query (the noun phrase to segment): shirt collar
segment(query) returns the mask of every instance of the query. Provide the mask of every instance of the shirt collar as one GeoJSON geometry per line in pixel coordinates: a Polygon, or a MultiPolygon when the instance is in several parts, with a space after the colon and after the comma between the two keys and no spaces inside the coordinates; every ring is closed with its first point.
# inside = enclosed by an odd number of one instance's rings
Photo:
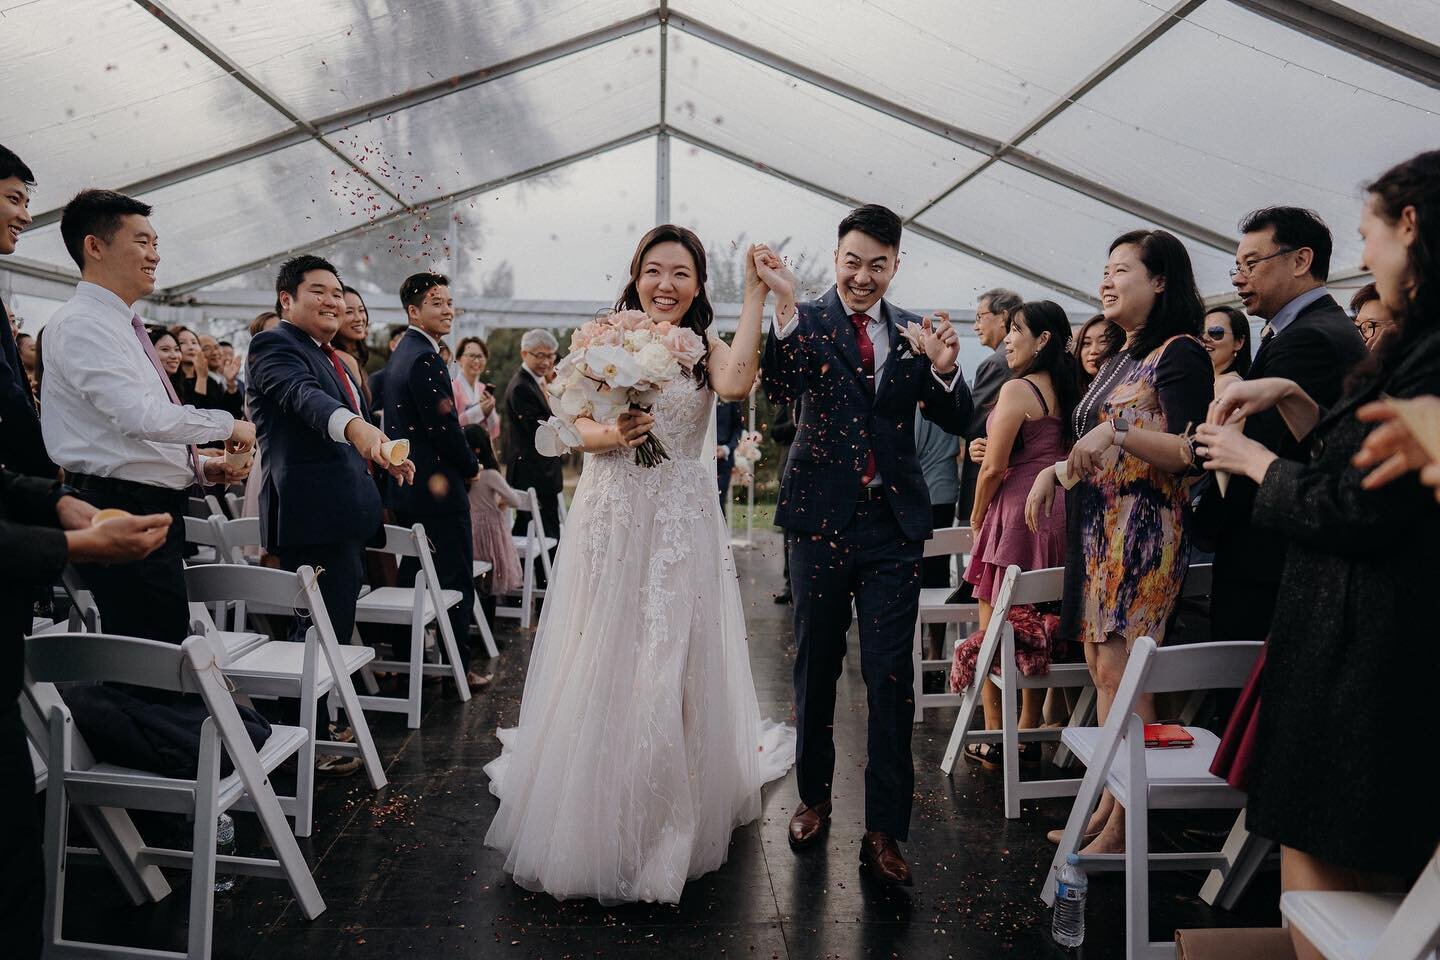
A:
{"type": "Polygon", "coordinates": [[[125,303],[119,296],[109,289],[92,282],[82,280],[77,284],[76,293],[87,296],[124,314],[128,318],[136,314],[131,305],[125,303]]]}
{"type": "Polygon", "coordinates": [[[282,319],[281,322],[290,325],[298,332],[312,340],[315,344],[323,350],[325,346],[325,344],[307,333],[287,319],[282,319]]]}
{"type": "MultiPolygon", "coordinates": [[[[877,301],[869,308],[861,313],[867,317],[867,323],[871,325],[882,322],[883,316],[883,310],[882,306],[884,302],[882,297],[882,300],[877,301]]],[[[846,312],[847,318],[856,315],[841,297],[840,302],[842,307],[846,312]]]]}
{"type": "Polygon", "coordinates": [[[425,331],[421,328],[412,324],[409,329],[418,333],[427,340],[435,352],[439,354],[439,342],[425,331]]]}
{"type": "Polygon", "coordinates": [[[1277,334],[1283,331],[1304,309],[1320,299],[1329,295],[1328,288],[1323,284],[1294,298],[1278,311],[1270,321],[1271,330],[1277,334]]]}

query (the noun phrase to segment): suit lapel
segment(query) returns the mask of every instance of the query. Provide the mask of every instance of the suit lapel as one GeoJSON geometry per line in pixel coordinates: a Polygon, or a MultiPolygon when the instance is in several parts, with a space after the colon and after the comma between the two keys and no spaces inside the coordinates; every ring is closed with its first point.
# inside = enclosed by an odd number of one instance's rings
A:
{"type": "Polygon", "coordinates": [[[855,380],[867,397],[873,402],[874,393],[868,385],[864,374],[858,339],[847,309],[839,298],[837,289],[832,288],[824,300],[825,312],[824,316],[828,326],[827,334],[836,345],[844,360],[845,368],[855,380]]]}
{"type": "MultiPolygon", "coordinates": [[[[296,339],[300,349],[312,358],[312,362],[318,363],[324,374],[328,374],[328,381],[332,386],[332,395],[348,408],[352,410],[349,398],[339,378],[339,373],[330,361],[323,348],[317,345],[311,336],[291,323],[282,323],[281,326],[289,329],[296,339]]],[[[362,417],[367,415],[359,386],[352,381],[351,386],[361,410],[357,411],[362,417]]]]}
{"type": "Polygon", "coordinates": [[[885,391],[894,378],[899,362],[914,356],[908,341],[902,336],[893,310],[887,301],[881,300],[881,317],[886,327],[889,339],[889,351],[886,364],[883,369],[883,378],[877,383],[877,396],[885,391]]]}

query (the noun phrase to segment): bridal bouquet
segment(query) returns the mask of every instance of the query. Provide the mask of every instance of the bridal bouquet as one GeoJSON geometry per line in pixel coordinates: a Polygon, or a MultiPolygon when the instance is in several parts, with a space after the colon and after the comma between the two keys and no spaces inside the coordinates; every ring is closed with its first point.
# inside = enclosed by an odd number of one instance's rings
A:
{"type": "MultiPolygon", "coordinates": [[[[572,334],[569,351],[557,367],[555,380],[548,386],[554,415],[536,429],[536,450],[544,456],[558,456],[582,443],[575,421],[582,416],[602,422],[614,421],[625,410],[648,412],[660,390],[671,381],[691,371],[704,354],[704,342],[694,331],[662,321],[657,323],[641,311],[627,309],[587,322],[572,334]]],[[[652,432],[635,451],[635,463],[651,468],[670,457],[659,439],[652,432]]]]}
{"type": "Polygon", "coordinates": [[[761,460],[761,435],[757,432],[752,431],[742,434],[733,454],[732,482],[740,484],[748,484],[753,477],[754,466],[761,460]]]}

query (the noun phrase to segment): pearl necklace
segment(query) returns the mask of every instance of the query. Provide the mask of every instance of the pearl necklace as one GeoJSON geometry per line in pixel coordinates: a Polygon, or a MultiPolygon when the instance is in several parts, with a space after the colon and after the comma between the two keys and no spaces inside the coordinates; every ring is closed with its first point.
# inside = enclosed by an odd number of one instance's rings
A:
{"type": "Polygon", "coordinates": [[[1099,373],[1072,414],[1072,435],[1078,440],[1082,435],[1082,427],[1089,414],[1108,396],[1114,382],[1125,368],[1127,355],[1122,352],[1116,354],[1099,373]]]}

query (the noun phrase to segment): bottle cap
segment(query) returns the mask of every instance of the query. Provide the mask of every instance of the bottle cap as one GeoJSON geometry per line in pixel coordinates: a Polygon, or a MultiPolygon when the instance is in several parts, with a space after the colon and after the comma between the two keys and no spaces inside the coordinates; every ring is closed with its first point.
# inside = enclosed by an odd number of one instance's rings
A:
{"type": "Polygon", "coordinates": [[[1080,854],[1071,852],[1066,857],[1066,862],[1073,865],[1078,865],[1080,861],[1080,854]]]}

